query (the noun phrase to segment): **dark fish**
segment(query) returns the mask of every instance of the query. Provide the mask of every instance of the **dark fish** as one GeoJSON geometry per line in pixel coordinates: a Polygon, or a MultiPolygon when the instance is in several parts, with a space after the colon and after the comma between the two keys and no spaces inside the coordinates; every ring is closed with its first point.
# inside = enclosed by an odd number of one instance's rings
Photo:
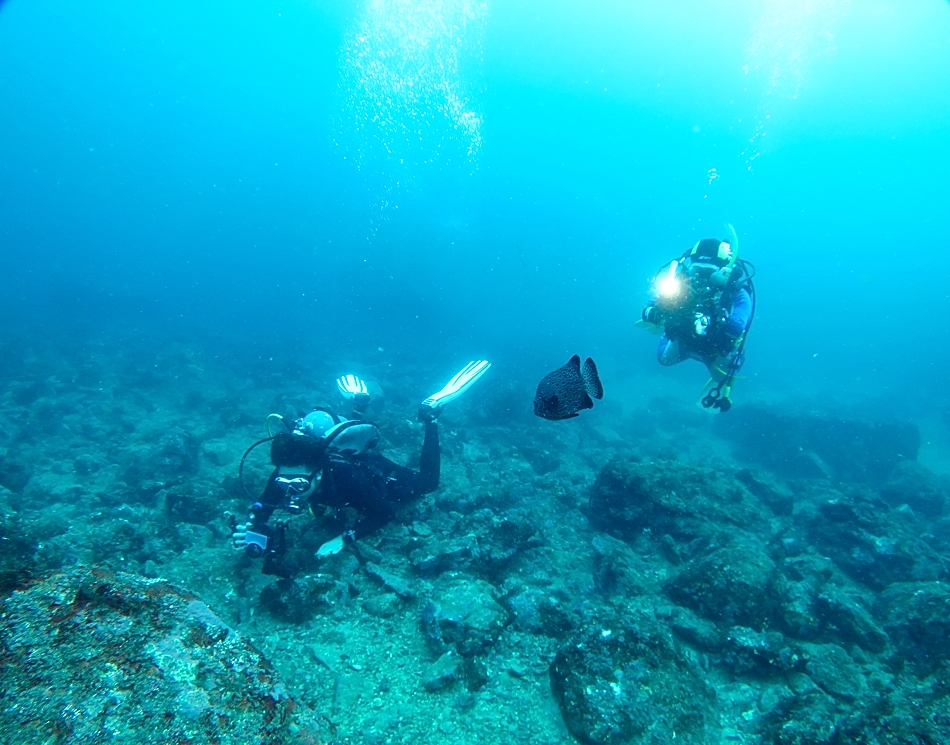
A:
{"type": "Polygon", "coordinates": [[[590,357],[585,360],[582,371],[579,356],[575,354],[564,366],[547,374],[539,383],[534,401],[534,412],[537,416],[550,420],[560,420],[578,416],[578,411],[593,408],[593,398],[599,399],[603,398],[603,390],[594,361],[590,357]]]}

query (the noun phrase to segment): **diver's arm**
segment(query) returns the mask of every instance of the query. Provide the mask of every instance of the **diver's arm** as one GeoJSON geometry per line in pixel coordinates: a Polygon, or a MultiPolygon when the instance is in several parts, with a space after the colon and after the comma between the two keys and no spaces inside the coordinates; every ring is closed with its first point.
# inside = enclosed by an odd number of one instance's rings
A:
{"type": "Polygon", "coordinates": [[[254,557],[260,556],[267,549],[275,530],[267,524],[277,505],[273,503],[272,495],[279,472],[278,467],[273,472],[259,501],[254,503],[249,509],[246,523],[240,524],[233,523],[232,538],[232,544],[235,549],[246,550],[254,557]]]}
{"type": "Polygon", "coordinates": [[[724,323],[724,333],[732,340],[738,339],[748,326],[751,318],[752,308],[752,301],[751,296],[747,290],[743,288],[737,294],[730,314],[724,323]]]}

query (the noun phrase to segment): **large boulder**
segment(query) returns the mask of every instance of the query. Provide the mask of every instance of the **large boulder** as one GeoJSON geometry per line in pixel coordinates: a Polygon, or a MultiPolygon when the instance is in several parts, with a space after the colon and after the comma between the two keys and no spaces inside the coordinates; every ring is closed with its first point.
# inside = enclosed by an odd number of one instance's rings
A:
{"type": "Polygon", "coordinates": [[[588,627],[557,652],[549,671],[552,690],[570,734],[586,745],[635,745],[660,742],[699,743],[718,741],[711,736],[717,727],[714,694],[703,681],[702,671],[694,668],[676,648],[667,629],[645,615],[636,614],[588,627]]]}
{"type": "Polygon", "coordinates": [[[902,463],[891,473],[890,477],[880,490],[881,498],[892,506],[897,507],[906,504],[919,514],[929,518],[937,518],[945,514],[949,488],[946,478],[939,477],[923,465],[912,461],[902,463]]]}
{"type": "Polygon", "coordinates": [[[646,530],[658,537],[669,535],[678,545],[731,533],[740,527],[748,530],[767,529],[768,517],[763,505],[730,475],[699,468],[673,460],[644,460],[616,457],[603,467],[591,488],[587,514],[593,526],[626,540],[633,540],[646,530]]]}
{"type": "Polygon", "coordinates": [[[247,745],[251,743],[316,743],[318,733],[308,711],[289,698],[271,664],[247,641],[225,624],[195,597],[164,582],[132,575],[82,568],[52,576],[5,599],[0,620],[0,680],[0,741],[7,743],[46,742],[106,742],[135,745],[144,741],[247,745]]]}
{"type": "Polygon", "coordinates": [[[666,591],[672,600],[719,624],[726,626],[739,625],[761,630],[767,626],[778,609],[773,589],[776,575],[776,565],[764,550],[753,542],[737,542],[698,557],[688,563],[667,582],[666,591]]]}
{"type": "Polygon", "coordinates": [[[950,560],[939,555],[920,538],[921,526],[912,514],[890,509],[883,501],[868,494],[856,492],[820,502],[807,520],[809,537],[817,549],[833,560],[847,575],[875,590],[882,590],[891,583],[944,578],[950,573],[950,560]]]}
{"type": "Polygon", "coordinates": [[[504,608],[495,600],[493,587],[485,581],[451,577],[439,585],[423,609],[423,626],[430,646],[441,655],[453,648],[463,656],[470,656],[486,652],[495,642],[508,621],[508,615],[504,608]]]}
{"type": "Polygon", "coordinates": [[[764,712],[759,719],[759,726],[762,732],[762,742],[771,745],[831,745],[839,742],[837,735],[842,717],[841,707],[834,698],[816,688],[801,695],[790,695],[783,698],[772,708],[764,712]]]}
{"type": "Polygon", "coordinates": [[[875,605],[875,610],[898,653],[894,661],[899,664],[905,663],[919,673],[926,674],[936,671],[950,663],[950,584],[943,582],[915,582],[893,584],[883,592],[875,605]]]}

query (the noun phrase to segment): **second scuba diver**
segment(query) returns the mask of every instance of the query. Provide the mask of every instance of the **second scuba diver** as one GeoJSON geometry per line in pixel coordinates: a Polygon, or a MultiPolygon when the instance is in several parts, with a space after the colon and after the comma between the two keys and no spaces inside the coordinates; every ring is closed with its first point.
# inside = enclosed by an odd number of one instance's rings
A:
{"type": "Polygon", "coordinates": [[[294,515],[307,510],[317,516],[320,507],[328,507],[336,513],[341,533],[320,546],[315,555],[319,560],[340,552],[344,547],[388,523],[395,515],[395,507],[438,489],[441,462],[437,419],[444,406],[465,392],[491,365],[485,361],[474,361],[461,370],[440,391],[425,399],[418,409],[418,420],[424,424],[424,438],[418,471],[398,465],[378,452],[379,429],[362,417],[370,399],[365,382],[353,375],[342,376],[337,382],[340,393],[353,404],[352,418],[346,419],[325,408],[318,408],[291,423],[274,413],[268,417],[268,434],[272,418],[279,420],[278,433],[250,446],[244,457],[255,447],[266,442],[271,442],[271,460],[275,467],[261,495],[251,506],[246,523],[233,525],[232,545],[254,558],[263,557],[263,573],[283,577],[291,577],[296,567],[287,559],[286,521],[271,525],[267,522],[278,509],[294,515]]]}
{"type": "Polygon", "coordinates": [[[660,365],[672,366],[686,359],[695,359],[705,363],[711,378],[701,402],[704,407],[726,412],[732,407],[731,392],[734,379],[744,362],[744,347],[755,312],[754,265],[738,258],[738,242],[733,226],[727,225],[729,239],[704,238],[675,260],[663,266],[654,277],[651,299],[642,312],[642,321],[638,324],[662,333],[657,355],[660,365]]]}

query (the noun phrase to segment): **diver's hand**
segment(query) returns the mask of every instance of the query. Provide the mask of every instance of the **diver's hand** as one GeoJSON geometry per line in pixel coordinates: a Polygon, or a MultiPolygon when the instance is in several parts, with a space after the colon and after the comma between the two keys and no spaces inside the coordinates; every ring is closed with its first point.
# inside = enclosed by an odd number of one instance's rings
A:
{"type": "Polygon", "coordinates": [[[252,529],[254,526],[250,523],[236,525],[232,534],[232,547],[236,550],[243,550],[253,557],[260,556],[266,550],[268,542],[268,538],[266,534],[252,529]]]}
{"type": "Polygon", "coordinates": [[[694,331],[697,336],[705,336],[710,325],[710,317],[697,311],[694,315],[694,331]]]}
{"type": "Polygon", "coordinates": [[[232,545],[235,550],[243,550],[246,546],[247,531],[251,524],[248,523],[236,525],[232,533],[232,545]]]}
{"type": "Polygon", "coordinates": [[[326,542],[319,547],[316,553],[316,557],[319,559],[324,559],[328,557],[339,553],[345,546],[344,536],[340,535],[326,542]]]}

